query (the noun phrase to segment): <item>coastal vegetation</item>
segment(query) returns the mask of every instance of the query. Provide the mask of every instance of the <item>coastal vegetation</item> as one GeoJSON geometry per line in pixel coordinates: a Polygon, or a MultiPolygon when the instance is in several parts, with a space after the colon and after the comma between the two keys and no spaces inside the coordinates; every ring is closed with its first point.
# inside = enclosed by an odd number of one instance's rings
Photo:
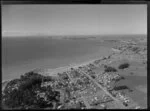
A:
{"type": "Polygon", "coordinates": [[[130,66],[129,63],[122,63],[124,64],[120,64],[118,68],[120,69],[124,69],[129,67],[130,66]]]}
{"type": "Polygon", "coordinates": [[[118,72],[116,71],[118,70],[113,67],[109,66],[105,66],[105,72],[118,72]]]}
{"type": "Polygon", "coordinates": [[[53,81],[53,79],[49,76],[43,76],[39,74],[32,72],[30,72],[20,76],[20,79],[15,79],[10,81],[7,85],[4,91],[4,95],[2,97],[2,102],[7,108],[24,109],[30,109],[45,108],[50,107],[48,108],[53,108],[53,102],[59,102],[59,97],[60,95],[58,91],[54,91],[50,86],[48,87],[41,87],[41,83],[44,82],[49,81],[53,81]],[[38,96],[42,94],[44,94],[44,98],[40,96],[38,96]]]}
{"type": "MultiPolygon", "coordinates": [[[[87,109],[94,108],[105,109],[105,104],[107,105],[106,109],[125,108],[130,108],[133,104],[133,108],[137,108],[138,104],[142,106],[146,104],[146,101],[142,98],[147,96],[142,94],[139,97],[139,91],[146,91],[145,87],[146,82],[144,81],[146,77],[141,77],[146,75],[145,69],[146,62],[146,58],[143,62],[145,65],[141,65],[141,63],[133,62],[129,60],[124,61],[120,60],[120,56],[126,57],[124,58],[129,58],[128,54],[132,54],[132,60],[134,60],[134,54],[138,55],[139,53],[133,53],[132,49],[136,51],[132,46],[127,46],[122,48],[123,52],[112,55],[96,61],[96,62],[81,66],[77,68],[72,67],[68,70],[64,72],[58,72],[56,76],[42,76],[46,73],[41,71],[37,70],[33,73],[32,71],[20,76],[20,78],[9,81],[5,86],[2,95],[2,108],[7,109],[50,109],[87,109]],[[130,66],[130,70],[118,70],[120,69],[124,69],[129,67],[130,66]],[[134,102],[129,96],[134,98],[138,103],[134,102]],[[139,89],[139,81],[141,82],[140,84],[141,89],[139,89]],[[117,102],[116,100],[121,101],[114,104],[113,102],[117,102]],[[133,93],[128,96],[131,91],[133,93]],[[42,75],[38,73],[44,73],[42,75]],[[140,69],[136,66],[141,67],[140,69]],[[128,62],[126,61],[130,61],[130,64],[128,62]],[[106,103],[112,101],[111,103],[106,103]],[[136,68],[136,70],[133,69],[136,68]]],[[[143,54],[147,54],[141,51],[139,51],[143,54]]]]}

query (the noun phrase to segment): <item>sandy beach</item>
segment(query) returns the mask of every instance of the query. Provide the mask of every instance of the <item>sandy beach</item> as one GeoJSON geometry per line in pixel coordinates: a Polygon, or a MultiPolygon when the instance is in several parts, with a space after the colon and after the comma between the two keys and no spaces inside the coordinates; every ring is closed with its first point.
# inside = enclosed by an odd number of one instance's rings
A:
{"type": "Polygon", "coordinates": [[[53,69],[35,69],[34,72],[37,72],[44,75],[55,76],[57,76],[57,73],[65,72],[66,71],[71,69],[69,68],[78,68],[78,67],[87,65],[94,62],[95,60],[99,60],[104,58],[105,57],[106,58],[110,55],[106,56],[101,56],[103,57],[93,59],[85,62],[78,63],[74,63],[67,65],[69,66],[60,67],[53,69]]]}
{"type": "MultiPolygon", "coordinates": [[[[88,64],[93,63],[95,60],[99,60],[105,58],[103,57],[107,58],[110,54],[112,54],[111,50],[109,50],[108,53],[103,54],[103,56],[97,57],[96,57],[93,59],[89,59],[88,61],[82,62],[75,62],[65,66],[52,69],[53,68],[37,68],[29,71],[27,72],[34,71],[36,73],[37,73],[48,76],[57,76],[57,73],[65,72],[66,71],[71,69],[69,68],[78,68],[80,66],[84,66],[88,64]]],[[[6,80],[2,80],[2,90],[4,90],[4,89],[7,84],[5,84],[12,80],[14,79],[4,79],[6,80]]]]}

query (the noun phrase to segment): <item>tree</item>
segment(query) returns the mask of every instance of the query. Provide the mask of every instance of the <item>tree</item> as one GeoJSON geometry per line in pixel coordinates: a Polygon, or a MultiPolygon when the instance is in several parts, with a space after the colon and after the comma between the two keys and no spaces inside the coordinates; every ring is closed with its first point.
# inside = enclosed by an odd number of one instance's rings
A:
{"type": "Polygon", "coordinates": [[[39,74],[32,72],[28,72],[21,76],[20,75],[20,79],[15,79],[9,82],[7,86],[4,90],[3,100],[2,103],[10,108],[25,109],[32,109],[37,108],[38,105],[40,107],[38,108],[52,107],[52,102],[51,104],[47,101],[41,98],[37,98],[37,95],[35,91],[44,92],[48,94],[46,95],[49,99],[50,102],[54,101],[57,102],[59,101],[59,97],[60,95],[58,91],[53,91],[51,87],[45,88],[47,87],[41,87],[41,84],[43,80],[46,81],[50,81],[53,79],[49,76],[43,76],[39,74]],[[14,86],[17,85],[18,87],[14,89],[14,86]]]}
{"type": "Polygon", "coordinates": [[[106,67],[105,65],[105,72],[116,72],[118,71],[114,68],[109,66],[106,67]]]}
{"type": "Polygon", "coordinates": [[[124,69],[129,67],[129,63],[124,63],[118,66],[120,67],[117,68],[121,69],[124,69]]]}

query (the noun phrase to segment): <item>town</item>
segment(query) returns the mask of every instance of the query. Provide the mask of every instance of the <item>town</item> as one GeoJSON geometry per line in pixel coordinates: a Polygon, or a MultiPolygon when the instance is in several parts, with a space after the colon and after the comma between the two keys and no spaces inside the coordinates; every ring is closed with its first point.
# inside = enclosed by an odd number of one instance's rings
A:
{"type": "Polygon", "coordinates": [[[102,61],[106,59],[105,57],[104,59],[95,61],[94,63],[91,63],[85,66],[81,66],[75,69],[76,68],[71,68],[71,69],[67,71],[62,73],[58,73],[58,77],[54,83],[52,84],[48,82],[41,84],[45,86],[51,85],[55,89],[62,89],[64,94],[61,95],[65,96],[61,98],[62,104],[59,108],[60,109],[66,106],[68,108],[69,108],[68,105],[72,108],[76,108],[78,106],[79,109],[85,108],[89,109],[91,108],[96,109],[94,108],[101,109],[136,109],[140,108],[140,106],[134,102],[131,98],[118,91],[115,91],[114,86],[115,82],[120,81],[118,80],[124,79],[116,72],[102,72],[98,73],[95,71],[99,69],[98,68],[100,61],[102,61]],[[82,100],[83,105],[84,103],[83,107],[79,107],[79,105],[82,100]],[[66,91],[67,89],[67,93],[66,91]]]}
{"type": "MultiPolygon", "coordinates": [[[[47,107],[46,109],[52,108],[53,109],[143,109],[140,105],[124,92],[123,88],[127,88],[127,86],[121,87],[122,86],[116,87],[116,83],[125,79],[125,77],[121,75],[120,74],[117,70],[117,69],[111,66],[111,63],[117,59],[123,59],[119,56],[122,55],[126,55],[129,59],[133,59],[134,55],[137,56],[141,56],[139,57],[141,58],[137,60],[147,61],[146,55],[146,51],[145,46],[143,49],[139,49],[136,45],[137,44],[130,44],[126,43],[126,44],[116,47],[113,49],[114,53],[112,55],[106,56],[89,63],[76,66],[76,67],[67,68],[65,71],[59,72],[58,72],[53,76],[47,75],[49,76],[42,77],[43,74],[39,72],[39,73],[38,77],[42,78],[41,85],[40,83],[40,88],[35,88],[34,93],[35,93],[38,100],[43,100],[47,105],[52,107],[47,107]],[[52,98],[50,99],[47,98],[52,98]],[[54,99],[53,101],[51,100],[54,99]]],[[[11,86],[7,85],[8,92],[15,90],[17,90],[21,83],[17,82],[14,84],[16,82],[14,82],[10,83],[11,86]]],[[[119,66],[117,67],[122,70],[129,67],[129,63],[125,63],[119,66]]],[[[25,78],[32,76],[36,72],[32,71],[34,72],[28,73],[24,76],[21,76],[21,78],[26,80],[25,78]]],[[[30,87],[30,81],[29,84],[24,87],[30,87]]],[[[132,90],[128,88],[129,92],[132,90]]],[[[19,80],[15,80],[13,81],[17,81],[19,80]]],[[[32,84],[35,82],[31,82],[32,84]]],[[[3,91],[3,95],[5,95],[4,93],[3,91]]],[[[28,109],[29,107],[25,108],[28,109]]],[[[34,81],[37,82],[37,80],[34,81]]]]}

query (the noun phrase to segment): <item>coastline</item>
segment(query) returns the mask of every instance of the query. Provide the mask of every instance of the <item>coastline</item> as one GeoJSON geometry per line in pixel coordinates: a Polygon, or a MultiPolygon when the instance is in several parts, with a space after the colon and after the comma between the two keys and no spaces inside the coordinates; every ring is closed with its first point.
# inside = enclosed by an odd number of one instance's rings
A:
{"type": "MultiPolygon", "coordinates": [[[[82,58],[83,59],[81,62],[81,58],[76,61],[76,59],[73,59],[75,61],[73,61],[70,63],[62,65],[59,64],[59,66],[55,68],[50,68],[48,67],[44,68],[39,66],[39,68],[32,69],[27,71],[26,73],[32,71],[36,73],[40,74],[44,76],[57,76],[59,72],[60,73],[66,72],[71,70],[71,68],[77,69],[80,66],[85,66],[89,64],[93,64],[93,62],[98,60],[100,64],[106,64],[107,66],[107,63],[110,65],[112,65],[116,68],[118,66],[118,62],[119,64],[123,63],[122,60],[122,58],[118,57],[119,56],[127,57],[129,60],[128,55],[128,53],[123,56],[122,52],[121,54],[120,51],[120,50],[113,48],[112,47],[110,53],[105,54],[102,52],[103,53],[97,52],[99,53],[98,55],[93,57],[89,57],[85,59],[85,57],[82,58]],[[115,61],[113,61],[114,58],[115,61]],[[99,55],[102,54],[104,55],[99,55]],[[111,64],[108,63],[113,63],[111,64]],[[112,62],[111,60],[112,59],[112,62]],[[108,62],[107,61],[108,59],[108,62]]],[[[138,102],[140,105],[145,107],[146,101],[141,98],[140,99],[137,97],[141,96],[142,98],[143,94],[146,99],[146,92],[147,92],[146,88],[145,83],[141,83],[140,82],[141,86],[139,86],[139,82],[138,81],[142,80],[142,81],[146,78],[143,78],[139,77],[137,78],[135,77],[140,75],[136,75],[140,72],[138,71],[139,69],[142,70],[138,66],[140,64],[134,64],[139,61],[133,60],[135,61],[131,61],[130,65],[132,66],[136,66],[136,67],[131,67],[131,70],[118,70],[120,75],[125,76],[126,79],[124,81],[118,82],[118,85],[123,84],[124,84],[130,87],[134,91],[133,93],[129,95],[134,101],[138,101],[138,102]],[[135,73],[135,75],[129,75],[131,76],[127,78],[127,74],[130,74],[130,72],[135,73]],[[137,73],[136,71],[137,71],[139,72],[137,73]],[[133,62],[136,61],[135,63],[133,62]],[[137,69],[135,70],[135,68],[137,69]]],[[[4,91],[5,87],[6,87],[10,80],[14,80],[13,79],[9,79],[7,80],[3,80],[2,83],[2,91],[4,91]]],[[[16,77],[15,79],[17,79],[16,77]]],[[[133,54],[134,56],[134,53],[133,54]]]]}
{"type": "MultiPolygon", "coordinates": [[[[50,76],[57,76],[57,73],[63,72],[69,70],[71,68],[77,68],[77,67],[86,65],[91,63],[95,61],[96,60],[97,60],[101,59],[106,58],[112,54],[111,52],[111,54],[107,54],[104,56],[97,57],[86,61],[84,62],[74,63],[74,62],[65,66],[54,68],[46,68],[44,69],[38,68],[28,71],[28,72],[32,71],[43,75],[50,76]]],[[[4,82],[8,82],[14,79],[4,79],[3,81],[2,79],[2,85],[4,82]]]]}
{"type": "Polygon", "coordinates": [[[32,70],[35,72],[43,74],[41,75],[53,76],[57,76],[57,73],[65,72],[66,71],[71,69],[69,68],[76,68],[80,66],[84,66],[94,62],[95,60],[99,60],[105,58],[106,58],[111,55],[106,55],[108,56],[102,56],[98,58],[92,59],[84,62],[78,63],[74,63],[67,65],[63,67],[60,67],[52,69],[51,68],[47,69],[38,69],[32,70]]]}
{"type": "MultiPolygon", "coordinates": [[[[84,66],[94,62],[96,60],[100,60],[104,58],[108,58],[111,54],[112,56],[112,53],[104,56],[103,56],[95,58],[96,59],[91,59],[87,61],[79,63],[72,63],[63,67],[53,68],[55,69],[50,68],[44,69],[38,69],[30,70],[37,73],[38,73],[42,75],[49,76],[57,76],[57,73],[65,72],[66,71],[71,69],[69,68],[76,68],[80,66],[84,66]]],[[[7,80],[2,80],[2,92],[5,88],[5,87],[9,81],[14,80],[12,79],[5,79],[7,80]],[[5,83],[6,81],[6,85],[5,83]]]]}
{"type": "MultiPolygon", "coordinates": [[[[54,54],[50,54],[50,55],[54,55],[52,56],[47,56],[47,53],[41,54],[42,55],[40,58],[36,57],[32,60],[28,59],[29,60],[24,60],[19,62],[15,61],[17,62],[10,64],[3,64],[2,67],[2,80],[11,79],[19,78],[20,76],[27,72],[31,71],[35,69],[53,69],[53,72],[55,68],[66,67],[67,65],[67,68],[70,64],[75,63],[83,62],[103,56],[108,55],[110,52],[111,48],[109,47],[103,46],[103,44],[99,46],[96,43],[93,47],[93,42],[90,42],[90,45],[87,45],[87,41],[85,46],[84,44],[83,47],[81,50],[77,51],[77,45],[73,45],[71,48],[72,51],[69,50],[69,52],[65,50],[61,52],[59,50],[55,49],[54,49],[54,54]],[[56,56],[57,57],[53,57],[55,54],[56,56]]],[[[50,52],[53,51],[53,50],[49,49],[48,51],[50,52]]],[[[47,49],[49,48],[46,45],[47,49]]],[[[64,43],[60,45],[62,45],[65,43],[63,42],[64,43]]],[[[67,44],[70,45],[70,44],[71,43],[67,44]]],[[[10,59],[6,60],[9,61],[9,60],[10,59]]],[[[54,45],[53,43],[52,46],[54,45]]],[[[21,56],[23,55],[18,55],[21,56]]],[[[5,59],[4,57],[3,59],[5,59]]]]}
{"type": "Polygon", "coordinates": [[[5,79],[7,80],[2,80],[2,85],[5,81],[6,82],[13,80],[14,79],[5,79]]]}
{"type": "MultiPolygon", "coordinates": [[[[86,65],[92,63],[97,60],[99,60],[104,58],[108,59],[107,58],[115,53],[114,52],[112,49],[111,47],[108,52],[111,52],[109,53],[108,53],[95,57],[91,59],[86,60],[83,62],[84,61],[80,62],[73,62],[73,63],[60,67],[52,69],[54,68],[52,68],[42,69],[45,71],[41,73],[46,73],[44,74],[51,76],[52,75],[56,76],[54,75],[58,75],[56,74],[62,72],[69,70],[71,68],[77,68],[77,67],[86,65]]],[[[98,53],[100,53],[99,50],[98,53]]]]}

